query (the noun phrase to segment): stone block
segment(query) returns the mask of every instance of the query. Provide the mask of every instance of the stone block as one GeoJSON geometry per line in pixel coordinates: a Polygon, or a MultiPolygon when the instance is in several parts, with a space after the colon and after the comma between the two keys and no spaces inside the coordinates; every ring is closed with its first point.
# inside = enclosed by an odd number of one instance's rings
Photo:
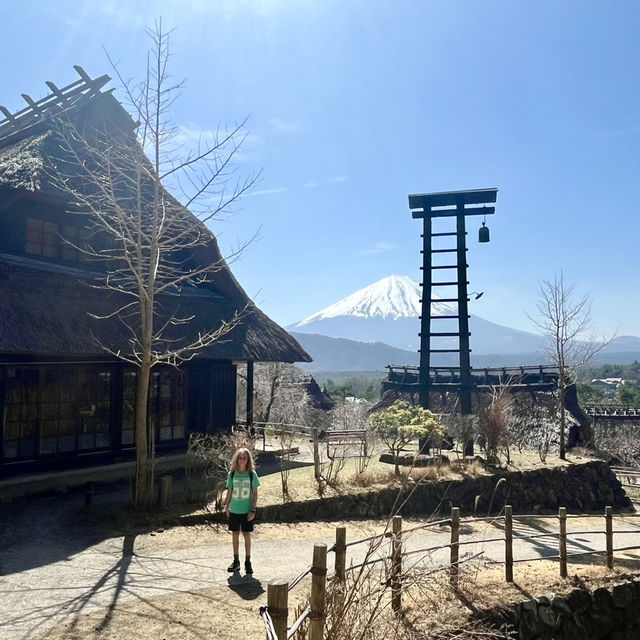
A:
{"type": "Polygon", "coordinates": [[[541,622],[544,626],[554,630],[558,629],[560,622],[559,617],[550,606],[539,606],[537,611],[538,617],[541,622]]]}
{"type": "Polygon", "coordinates": [[[571,590],[566,599],[567,603],[574,614],[579,615],[589,610],[592,605],[592,601],[591,594],[586,590],[578,588],[575,588],[571,590]]]}
{"type": "Polygon", "coordinates": [[[613,585],[611,589],[612,599],[612,603],[615,608],[624,609],[630,607],[633,601],[633,591],[630,584],[625,582],[621,582],[613,585]]]}
{"type": "Polygon", "coordinates": [[[613,607],[611,593],[608,588],[602,587],[595,589],[592,598],[593,602],[593,606],[595,610],[600,610],[609,611],[613,607]]]}
{"type": "Polygon", "coordinates": [[[565,616],[572,617],[572,613],[571,609],[565,600],[560,596],[556,594],[552,594],[550,601],[550,606],[558,612],[564,614],[565,616]]]}
{"type": "Polygon", "coordinates": [[[612,618],[611,614],[605,611],[592,611],[584,616],[584,625],[589,631],[589,637],[595,638],[604,638],[612,631],[612,618]]]}

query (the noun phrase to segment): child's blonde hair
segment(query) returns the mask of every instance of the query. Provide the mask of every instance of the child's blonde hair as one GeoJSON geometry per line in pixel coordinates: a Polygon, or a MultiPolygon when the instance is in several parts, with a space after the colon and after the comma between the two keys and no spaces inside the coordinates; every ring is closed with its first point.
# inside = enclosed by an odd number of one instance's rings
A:
{"type": "Polygon", "coordinates": [[[241,447],[233,454],[230,464],[230,472],[238,472],[238,457],[243,454],[246,454],[247,460],[246,471],[250,473],[254,470],[254,463],[253,458],[251,452],[247,448],[241,447]]]}

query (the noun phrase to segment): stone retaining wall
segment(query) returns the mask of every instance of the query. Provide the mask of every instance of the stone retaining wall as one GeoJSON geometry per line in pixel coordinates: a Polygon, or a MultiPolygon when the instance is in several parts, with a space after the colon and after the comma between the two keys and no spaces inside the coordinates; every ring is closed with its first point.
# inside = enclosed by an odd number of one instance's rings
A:
{"type": "Polygon", "coordinates": [[[402,502],[409,498],[399,511],[404,516],[426,516],[436,513],[449,514],[452,506],[460,507],[463,515],[473,515],[478,495],[477,514],[497,513],[504,504],[511,504],[515,513],[555,512],[562,505],[572,512],[604,512],[605,506],[610,505],[617,509],[629,508],[631,504],[619,482],[607,464],[601,461],[592,461],[584,464],[522,472],[497,471],[494,475],[450,481],[428,482],[417,486],[409,485],[399,497],[397,489],[385,489],[362,494],[325,497],[303,502],[293,502],[281,505],[269,505],[258,509],[257,520],[264,522],[286,522],[328,520],[352,518],[378,518],[387,516],[402,502]]]}
{"type": "MultiPolygon", "coordinates": [[[[593,592],[586,589],[574,588],[564,597],[554,594],[550,598],[540,597],[520,603],[497,614],[489,614],[489,620],[497,626],[515,629],[520,640],[570,640],[585,639],[628,640],[640,638],[640,577],[616,582],[609,587],[596,588],[593,592]]],[[[476,617],[487,617],[485,613],[476,617]]]]}

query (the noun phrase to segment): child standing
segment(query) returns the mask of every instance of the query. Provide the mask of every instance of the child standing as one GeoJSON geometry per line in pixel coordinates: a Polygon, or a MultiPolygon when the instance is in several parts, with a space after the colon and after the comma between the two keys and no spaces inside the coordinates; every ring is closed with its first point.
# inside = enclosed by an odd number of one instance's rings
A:
{"type": "Polygon", "coordinates": [[[232,573],[240,570],[239,550],[239,536],[241,530],[243,534],[245,550],[245,574],[252,574],[251,555],[251,533],[254,527],[254,521],[258,496],[259,479],[254,469],[254,462],[250,451],[245,448],[240,448],[235,453],[232,458],[226,484],[227,490],[225,505],[225,512],[229,520],[228,528],[232,533],[233,561],[227,570],[232,573]]]}

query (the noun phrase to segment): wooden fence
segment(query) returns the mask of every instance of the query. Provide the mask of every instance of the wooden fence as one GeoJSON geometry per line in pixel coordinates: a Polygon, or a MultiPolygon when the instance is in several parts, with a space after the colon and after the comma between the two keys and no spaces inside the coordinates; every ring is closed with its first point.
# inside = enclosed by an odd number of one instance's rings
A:
{"type": "MultiPolygon", "coordinates": [[[[505,582],[514,582],[514,564],[544,560],[558,560],[560,577],[567,578],[570,557],[604,554],[606,567],[611,571],[614,566],[614,552],[640,550],[640,544],[613,548],[614,535],[631,534],[640,535],[640,528],[614,530],[612,506],[605,507],[603,528],[567,532],[567,519],[593,518],[593,514],[567,514],[566,507],[560,507],[558,515],[522,515],[513,517],[511,505],[506,505],[502,516],[460,518],[460,509],[453,506],[450,518],[429,522],[403,530],[401,516],[394,516],[383,533],[347,543],[345,527],[337,527],[335,543],[329,550],[324,542],[314,544],[312,565],[290,583],[283,581],[273,581],[268,584],[267,605],[260,608],[268,640],[286,640],[295,636],[305,620],[309,619],[308,640],[322,640],[325,620],[325,598],[327,582],[327,553],[334,553],[334,570],[329,580],[344,581],[347,572],[385,561],[389,569],[387,584],[391,591],[391,604],[393,612],[400,613],[402,606],[402,565],[405,558],[419,554],[425,555],[449,548],[449,561],[436,571],[448,571],[451,586],[457,589],[460,564],[480,557],[482,553],[470,554],[460,559],[460,549],[465,546],[499,542],[504,542],[504,560],[489,560],[491,564],[503,564],[505,582]],[[558,554],[513,560],[514,521],[523,523],[532,519],[558,520],[558,531],[516,537],[518,541],[557,537],[558,554]],[[405,552],[403,548],[403,540],[408,534],[418,530],[446,526],[450,526],[450,541],[446,544],[405,552]],[[288,593],[308,576],[312,576],[309,604],[293,624],[288,627],[288,593]],[[484,522],[502,524],[504,531],[504,537],[486,539],[460,539],[461,525],[484,522]],[[389,549],[378,557],[347,566],[347,549],[353,545],[382,543],[388,539],[389,549]],[[605,536],[605,549],[567,552],[567,541],[571,536],[601,534],[605,536]]],[[[624,514],[624,518],[640,518],[640,513],[624,514]]]]}

